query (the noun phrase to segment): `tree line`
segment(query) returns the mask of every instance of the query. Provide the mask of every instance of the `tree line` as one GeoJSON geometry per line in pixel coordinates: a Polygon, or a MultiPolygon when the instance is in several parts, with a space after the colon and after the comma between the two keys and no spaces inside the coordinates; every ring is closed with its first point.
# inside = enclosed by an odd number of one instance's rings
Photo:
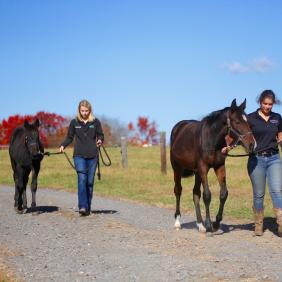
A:
{"type": "MultiPolygon", "coordinates": [[[[7,118],[0,121],[0,145],[8,145],[12,131],[17,127],[23,125],[25,120],[32,122],[38,118],[40,122],[39,133],[40,131],[40,138],[45,147],[58,147],[66,135],[71,117],[64,117],[58,114],[43,111],[39,111],[34,115],[12,115],[7,118]]],[[[112,146],[119,146],[121,141],[120,140],[121,136],[127,137],[128,143],[131,145],[139,146],[150,145],[157,145],[159,141],[157,129],[157,125],[155,121],[150,121],[148,117],[138,116],[136,124],[130,122],[126,125],[120,122],[119,120],[103,116],[99,118],[101,122],[105,136],[105,145],[112,146]]]]}

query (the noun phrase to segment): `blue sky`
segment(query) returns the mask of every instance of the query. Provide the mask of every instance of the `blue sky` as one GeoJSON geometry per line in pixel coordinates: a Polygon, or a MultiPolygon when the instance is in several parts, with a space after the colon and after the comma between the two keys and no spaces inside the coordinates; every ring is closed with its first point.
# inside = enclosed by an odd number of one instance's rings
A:
{"type": "MultiPolygon", "coordinates": [[[[94,1],[50,0],[46,1],[10,0],[0,0],[0,93],[1,97],[0,112],[0,120],[14,114],[33,114],[41,110],[52,112],[66,116],[74,115],[79,101],[86,97],[93,105],[95,114],[117,119],[126,124],[131,121],[135,122],[138,116],[146,116],[157,122],[159,130],[170,131],[176,122],[183,119],[199,119],[213,111],[229,106],[235,97],[240,104],[247,97],[247,113],[257,109],[256,98],[263,89],[272,89],[282,100],[282,38],[281,34],[282,20],[282,1],[233,1],[139,0],[106,0],[94,1]]],[[[281,113],[281,106],[276,106],[274,110],[281,113]]]]}

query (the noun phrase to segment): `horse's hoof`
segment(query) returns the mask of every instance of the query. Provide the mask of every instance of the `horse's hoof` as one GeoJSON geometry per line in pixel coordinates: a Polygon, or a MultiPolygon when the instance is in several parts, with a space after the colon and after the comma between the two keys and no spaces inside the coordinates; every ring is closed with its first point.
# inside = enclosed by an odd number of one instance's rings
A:
{"type": "Polygon", "coordinates": [[[23,214],[24,210],[22,209],[17,209],[19,208],[15,209],[17,214],[23,214]]]}
{"type": "Polygon", "coordinates": [[[202,233],[206,233],[206,230],[205,226],[201,223],[196,222],[197,227],[199,232],[202,233]]]}
{"type": "Polygon", "coordinates": [[[174,227],[176,230],[180,230],[181,228],[180,216],[177,216],[176,219],[174,226],[174,227]]]}

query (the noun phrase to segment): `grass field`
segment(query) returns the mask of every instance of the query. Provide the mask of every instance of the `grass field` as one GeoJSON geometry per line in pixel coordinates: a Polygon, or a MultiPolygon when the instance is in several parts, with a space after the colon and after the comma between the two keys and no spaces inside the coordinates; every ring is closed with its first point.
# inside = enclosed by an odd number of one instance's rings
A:
{"type": "MultiPolygon", "coordinates": [[[[162,175],[160,171],[160,151],[159,147],[144,148],[128,147],[128,169],[123,169],[121,165],[121,155],[120,148],[109,148],[108,151],[112,161],[112,167],[107,167],[101,166],[102,180],[95,180],[95,195],[130,200],[173,209],[172,214],[173,217],[175,206],[175,199],[173,191],[173,175],[169,160],[169,148],[167,151],[167,161],[168,171],[167,175],[162,175]]],[[[227,183],[229,192],[229,196],[225,206],[224,214],[229,217],[252,219],[252,194],[250,181],[247,172],[246,167],[247,157],[241,158],[228,158],[226,163],[227,177],[227,183]]],[[[77,180],[76,173],[70,166],[63,155],[55,155],[48,157],[46,156],[43,161],[39,177],[39,194],[40,192],[40,187],[45,187],[76,192],[77,180]]],[[[192,190],[194,181],[193,177],[183,179],[183,192],[181,200],[181,210],[194,214],[194,207],[192,197],[192,190]]],[[[7,150],[2,150],[0,153],[0,184],[4,184],[13,185],[12,173],[7,150]]],[[[218,208],[219,186],[212,169],[209,174],[209,182],[212,193],[211,214],[214,219],[218,208]]],[[[266,210],[266,216],[273,216],[271,202],[267,191],[265,202],[266,210]]],[[[71,149],[66,151],[71,157],[72,151],[71,149]]],[[[204,215],[204,207],[202,203],[202,214],[204,215]]]]}

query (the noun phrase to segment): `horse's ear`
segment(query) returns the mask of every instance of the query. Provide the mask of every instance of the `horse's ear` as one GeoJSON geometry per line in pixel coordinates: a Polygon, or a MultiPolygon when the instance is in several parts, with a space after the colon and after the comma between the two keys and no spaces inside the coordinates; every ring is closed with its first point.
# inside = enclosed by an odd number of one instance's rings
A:
{"type": "Polygon", "coordinates": [[[239,106],[242,111],[244,111],[246,107],[246,97],[245,99],[241,105],[239,106]]]}
{"type": "Polygon", "coordinates": [[[24,122],[24,126],[25,128],[29,128],[30,125],[27,119],[25,119],[24,122]]]}
{"type": "Polygon", "coordinates": [[[232,102],[231,105],[230,109],[231,107],[231,111],[235,111],[237,107],[236,101],[236,97],[232,102]]]}
{"type": "Polygon", "coordinates": [[[34,123],[34,125],[38,128],[40,125],[39,119],[37,118],[34,123]]]}

